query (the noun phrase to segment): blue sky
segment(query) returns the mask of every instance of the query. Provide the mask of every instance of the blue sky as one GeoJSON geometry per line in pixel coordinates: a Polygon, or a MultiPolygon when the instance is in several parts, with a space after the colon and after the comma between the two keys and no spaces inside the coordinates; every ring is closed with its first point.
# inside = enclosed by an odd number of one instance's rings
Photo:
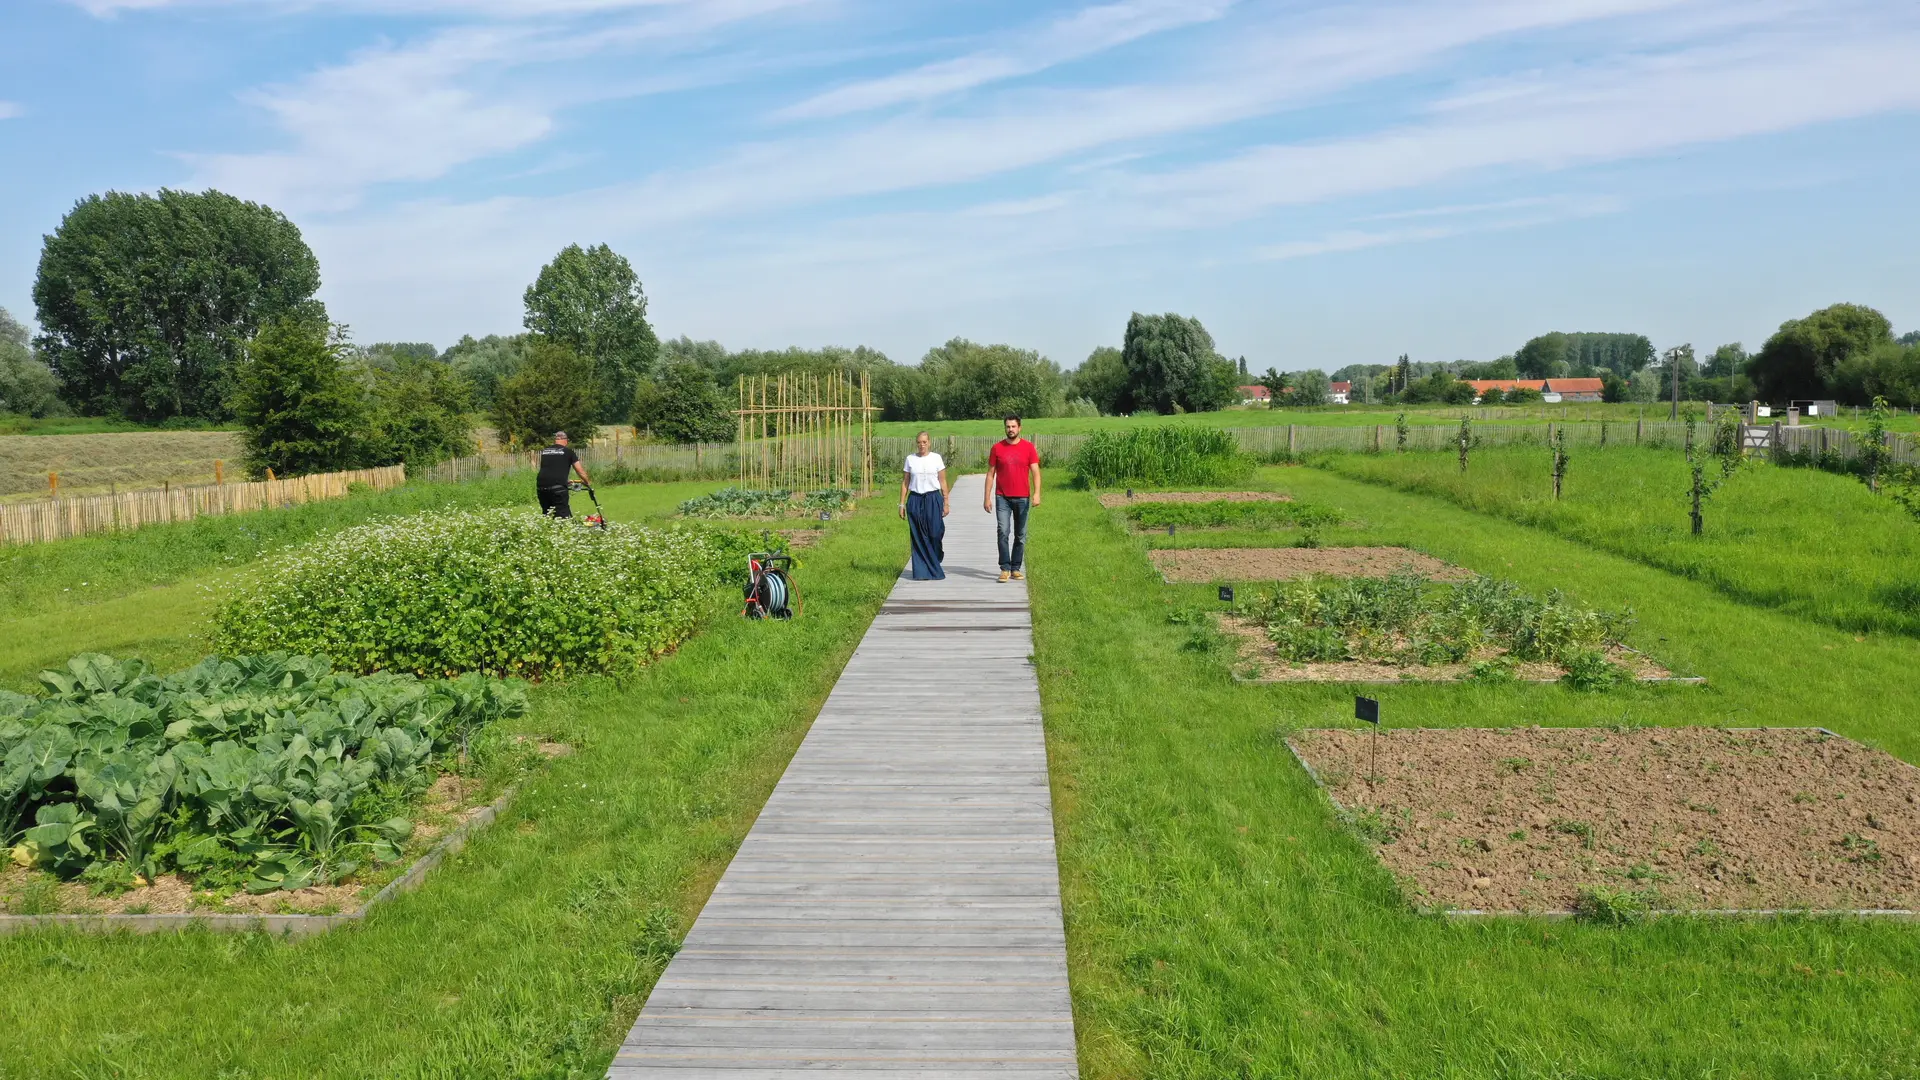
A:
{"type": "Polygon", "coordinates": [[[833,0],[7,0],[0,8],[0,305],[26,317],[40,240],[88,192],[216,187],[286,211],[320,256],[328,309],[364,343],[516,331],[523,287],[563,244],[608,242],[634,262],[658,330],[742,347],[868,343],[905,362],[952,335],[1031,346],[1071,368],[1098,344],[1116,344],[1131,310],[1198,315],[1226,353],[1287,370],[1393,359],[1489,359],[1548,329],[1642,331],[1660,344],[1759,343],[1782,320],[1843,299],[1879,306],[1904,331],[1920,320],[1920,3],[1841,0],[1477,0],[1379,4],[1181,0],[1044,3],[833,0]]]}

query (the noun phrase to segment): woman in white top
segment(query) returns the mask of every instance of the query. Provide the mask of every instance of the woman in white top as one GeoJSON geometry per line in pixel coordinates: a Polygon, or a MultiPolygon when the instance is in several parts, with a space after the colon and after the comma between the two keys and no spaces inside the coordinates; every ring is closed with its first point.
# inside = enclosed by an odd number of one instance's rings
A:
{"type": "Polygon", "coordinates": [[[930,436],[924,430],[916,436],[917,452],[906,457],[902,476],[900,516],[909,522],[912,577],[917,580],[943,580],[945,576],[942,564],[944,557],[944,518],[950,512],[949,491],[945,463],[941,455],[930,450],[930,436]]]}

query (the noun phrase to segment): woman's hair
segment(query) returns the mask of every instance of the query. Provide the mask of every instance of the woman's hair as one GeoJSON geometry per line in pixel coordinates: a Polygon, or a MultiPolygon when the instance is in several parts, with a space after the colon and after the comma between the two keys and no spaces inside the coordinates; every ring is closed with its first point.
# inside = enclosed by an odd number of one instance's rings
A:
{"type": "Polygon", "coordinates": [[[916,433],[915,439],[918,439],[925,436],[930,442],[930,432],[923,430],[916,433]]]}

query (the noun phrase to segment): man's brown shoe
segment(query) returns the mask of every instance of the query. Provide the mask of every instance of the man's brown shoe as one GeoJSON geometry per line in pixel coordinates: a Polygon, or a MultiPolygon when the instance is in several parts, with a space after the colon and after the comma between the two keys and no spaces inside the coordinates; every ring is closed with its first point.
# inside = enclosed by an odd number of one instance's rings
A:
{"type": "Polygon", "coordinates": [[[998,581],[1004,583],[1010,580],[1013,575],[1007,571],[1003,571],[999,574],[998,581]]]}
{"type": "Polygon", "coordinates": [[[1025,577],[1024,572],[1016,570],[1011,573],[1014,580],[1023,580],[1025,577]]]}

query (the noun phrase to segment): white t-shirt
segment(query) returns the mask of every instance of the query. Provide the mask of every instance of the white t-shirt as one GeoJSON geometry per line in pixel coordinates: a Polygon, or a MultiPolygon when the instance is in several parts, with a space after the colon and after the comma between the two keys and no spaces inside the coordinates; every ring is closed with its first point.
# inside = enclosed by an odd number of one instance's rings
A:
{"type": "Polygon", "coordinates": [[[916,454],[906,456],[904,470],[908,477],[910,493],[935,492],[941,490],[939,475],[946,467],[942,456],[936,452],[929,451],[924,457],[916,454]]]}

